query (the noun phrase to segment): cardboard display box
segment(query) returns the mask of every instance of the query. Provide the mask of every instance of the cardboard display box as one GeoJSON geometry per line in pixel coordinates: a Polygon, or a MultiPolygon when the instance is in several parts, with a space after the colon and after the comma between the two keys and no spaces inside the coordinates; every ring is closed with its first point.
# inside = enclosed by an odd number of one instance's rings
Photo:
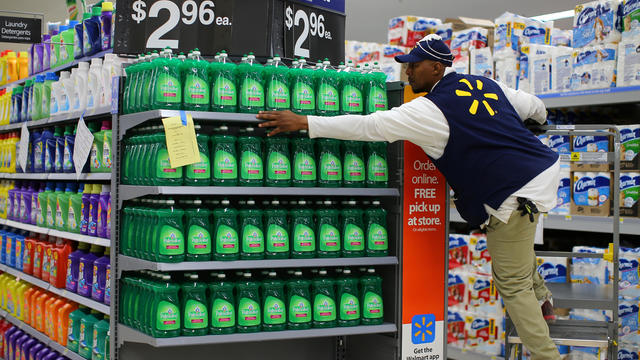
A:
{"type": "Polygon", "coordinates": [[[595,205],[587,205],[583,203],[579,204],[576,203],[576,182],[578,181],[584,185],[584,180],[581,181],[583,175],[585,175],[586,171],[578,172],[571,171],[571,195],[570,214],[573,215],[596,216],[605,217],[609,216],[611,209],[611,175],[609,172],[609,180],[610,178],[608,189],[609,194],[606,196],[606,200],[603,199],[605,195],[600,193],[598,189],[589,190],[588,188],[595,184],[595,182],[586,186],[581,186],[579,189],[583,196],[588,196],[589,202],[593,202],[595,205]]]}

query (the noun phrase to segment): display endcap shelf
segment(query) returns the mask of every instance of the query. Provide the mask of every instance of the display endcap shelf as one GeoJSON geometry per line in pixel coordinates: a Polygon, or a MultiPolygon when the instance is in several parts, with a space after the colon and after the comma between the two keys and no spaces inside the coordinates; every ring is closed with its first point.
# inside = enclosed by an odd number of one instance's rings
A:
{"type": "Polygon", "coordinates": [[[0,179],[13,179],[36,180],[47,180],[70,181],[111,181],[111,173],[81,173],[79,179],[75,173],[0,173],[0,179]]]}
{"type": "Polygon", "coordinates": [[[465,350],[451,345],[447,345],[447,359],[456,360],[502,360],[505,358],[498,356],[492,356],[475,352],[471,350],[465,350]]]}
{"type": "Polygon", "coordinates": [[[154,262],[123,255],[119,255],[118,259],[119,263],[119,270],[124,271],[152,270],[155,271],[182,271],[215,270],[256,269],[289,268],[359,266],[398,265],[398,258],[394,256],[376,257],[336,258],[287,259],[265,260],[210,261],[198,262],[162,263],[154,262]]]}
{"type": "Polygon", "coordinates": [[[119,336],[122,342],[131,342],[142,343],[157,347],[167,347],[230,343],[296,339],[326,337],[358,335],[381,333],[390,333],[398,331],[396,325],[391,323],[386,323],[379,325],[365,325],[350,327],[341,327],[301,330],[291,330],[267,332],[245,333],[238,333],[223,335],[186,336],[171,338],[154,338],[122,324],[118,325],[119,336]]]}
{"type": "Polygon", "coordinates": [[[584,106],[604,105],[615,104],[640,102],[640,86],[631,86],[629,87],[620,87],[586,90],[561,93],[545,94],[538,95],[542,100],[547,108],[558,108],[584,106]]]}
{"type": "Polygon", "coordinates": [[[59,237],[66,239],[107,247],[111,247],[111,240],[109,239],[61,231],[53,229],[45,228],[33,225],[5,219],[0,219],[0,225],[6,225],[15,228],[32,232],[59,237]]]}

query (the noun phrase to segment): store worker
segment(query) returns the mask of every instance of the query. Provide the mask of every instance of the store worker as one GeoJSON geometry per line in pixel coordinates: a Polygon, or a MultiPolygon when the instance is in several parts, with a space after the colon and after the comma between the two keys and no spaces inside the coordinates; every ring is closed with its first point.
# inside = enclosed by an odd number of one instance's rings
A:
{"type": "Polygon", "coordinates": [[[546,110],[542,101],[533,95],[512,89],[485,77],[458,74],[452,68],[453,54],[439,36],[432,34],[422,39],[408,54],[395,57],[396,61],[409,64],[406,73],[414,93],[429,92],[425,95],[393,109],[366,115],[346,115],[330,117],[303,116],[287,111],[280,112],[262,111],[256,117],[265,121],[259,126],[275,128],[269,134],[307,129],[310,137],[366,141],[409,141],[421,147],[444,175],[455,193],[455,203],[460,214],[470,225],[486,227],[488,249],[492,258],[492,270],[494,281],[520,337],[534,359],[560,359],[558,350],[550,338],[547,323],[555,320],[550,293],[536,269],[536,257],[534,251],[534,239],[539,213],[548,211],[555,206],[557,188],[559,181],[559,156],[543,144],[524,125],[524,120],[533,119],[542,125],[546,120],[546,110]]]}

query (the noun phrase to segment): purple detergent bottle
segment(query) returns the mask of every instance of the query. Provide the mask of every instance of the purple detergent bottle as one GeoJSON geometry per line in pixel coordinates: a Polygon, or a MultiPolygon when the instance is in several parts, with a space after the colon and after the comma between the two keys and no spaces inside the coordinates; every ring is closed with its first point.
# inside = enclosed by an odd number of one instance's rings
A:
{"type": "Polygon", "coordinates": [[[18,330],[11,334],[8,338],[7,342],[8,350],[8,356],[4,358],[7,359],[14,359],[15,357],[15,348],[17,340],[23,335],[25,334],[22,330],[18,330]]]}
{"type": "Polygon", "coordinates": [[[82,296],[87,297],[91,297],[93,282],[93,270],[94,264],[97,259],[102,256],[103,250],[102,246],[95,245],[91,245],[89,253],[82,256],[80,259],[78,271],[78,278],[77,293],[82,296]]]}
{"type": "Polygon", "coordinates": [[[77,288],[79,273],[79,268],[80,260],[83,256],[87,255],[90,245],[86,243],[78,243],[78,249],[69,254],[68,259],[67,268],[66,283],[65,288],[69,291],[75,293],[77,292],[77,288]]]}
{"type": "Polygon", "coordinates": [[[81,210],[82,216],[80,224],[80,233],[84,235],[88,234],[89,221],[90,211],[90,201],[93,188],[92,184],[85,184],[82,197],[82,201],[81,210]]]}
{"type": "Polygon", "coordinates": [[[12,220],[14,220],[13,216],[14,212],[14,204],[15,192],[17,191],[19,182],[17,180],[13,189],[8,190],[7,212],[7,219],[12,220]]]}
{"type": "Polygon", "coordinates": [[[99,196],[98,209],[97,234],[97,236],[104,238],[110,238],[110,230],[109,232],[110,224],[110,185],[102,185],[102,191],[99,196]]]}
{"type": "Polygon", "coordinates": [[[16,340],[16,343],[14,349],[14,359],[19,360],[21,357],[23,344],[30,339],[30,335],[29,335],[25,333],[25,334],[20,337],[16,340]]]}
{"type": "Polygon", "coordinates": [[[20,222],[29,224],[31,221],[32,198],[34,191],[34,186],[37,184],[33,182],[29,182],[28,187],[22,193],[20,207],[20,222]]]}
{"type": "Polygon", "coordinates": [[[54,360],[61,356],[58,352],[52,350],[52,351],[47,354],[47,355],[42,358],[42,360],[54,360]]]}
{"type": "Polygon", "coordinates": [[[29,353],[31,348],[36,345],[39,341],[33,338],[30,338],[22,344],[21,355],[22,353],[21,359],[28,359],[29,357],[29,353]]]}
{"type": "Polygon", "coordinates": [[[52,352],[54,351],[47,347],[44,347],[38,351],[35,355],[33,359],[34,360],[44,360],[45,357],[52,352]]]}
{"type": "Polygon", "coordinates": [[[34,360],[37,353],[45,347],[46,346],[42,343],[38,341],[37,343],[32,346],[29,350],[28,356],[27,358],[30,360],[34,360]]]}
{"type": "Polygon", "coordinates": [[[109,269],[110,259],[110,248],[106,248],[103,256],[99,258],[94,262],[93,271],[93,284],[91,294],[91,298],[97,301],[101,302],[105,302],[106,289],[107,283],[107,270],[109,269]]]}
{"type": "Polygon", "coordinates": [[[87,235],[92,236],[97,236],[98,221],[99,213],[100,194],[102,187],[100,184],[94,184],[92,187],[93,189],[90,196],[90,202],[88,224],[88,228],[87,235]]]}
{"type": "Polygon", "coordinates": [[[3,359],[8,359],[9,346],[9,341],[11,337],[12,334],[19,330],[17,327],[13,326],[6,331],[4,335],[4,351],[2,355],[3,359]]]}

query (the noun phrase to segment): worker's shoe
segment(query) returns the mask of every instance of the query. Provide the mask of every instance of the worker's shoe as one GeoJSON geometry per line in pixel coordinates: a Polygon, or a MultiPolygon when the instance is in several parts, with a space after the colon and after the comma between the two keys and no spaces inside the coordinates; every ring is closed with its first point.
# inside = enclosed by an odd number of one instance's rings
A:
{"type": "Polygon", "coordinates": [[[553,306],[551,301],[547,300],[541,305],[541,307],[542,313],[545,321],[549,324],[553,324],[556,320],[556,316],[554,312],[553,306]]]}

